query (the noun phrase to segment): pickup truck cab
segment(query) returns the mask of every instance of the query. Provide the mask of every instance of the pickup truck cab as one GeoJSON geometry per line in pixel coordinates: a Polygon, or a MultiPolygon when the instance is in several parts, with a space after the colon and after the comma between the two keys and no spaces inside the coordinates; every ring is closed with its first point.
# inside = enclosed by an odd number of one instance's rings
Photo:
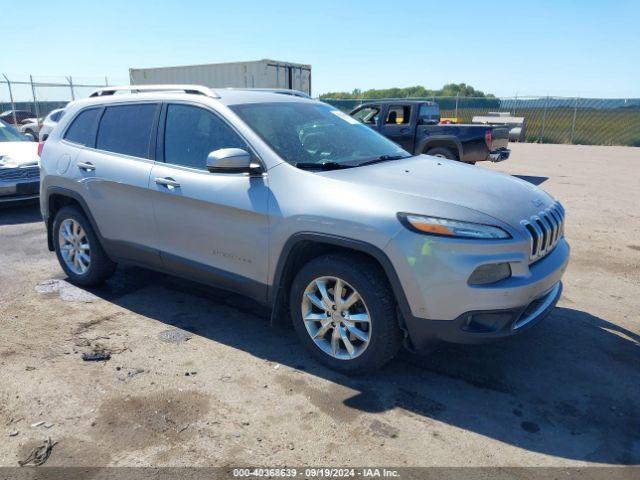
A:
{"type": "Polygon", "coordinates": [[[396,101],[369,102],[356,108],[349,114],[355,119],[377,131],[399,145],[408,152],[415,154],[424,154],[472,163],[489,160],[494,162],[506,160],[510,154],[508,147],[508,128],[497,126],[461,124],[440,124],[440,111],[437,103],[424,101],[396,101]]]}

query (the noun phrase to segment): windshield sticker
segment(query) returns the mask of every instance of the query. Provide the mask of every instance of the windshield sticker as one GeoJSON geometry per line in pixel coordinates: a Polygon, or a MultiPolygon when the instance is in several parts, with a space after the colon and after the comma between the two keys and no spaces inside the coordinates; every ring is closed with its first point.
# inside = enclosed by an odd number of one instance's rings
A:
{"type": "Polygon", "coordinates": [[[330,110],[330,112],[345,121],[351,124],[352,124],[356,125],[361,123],[343,112],[339,110],[330,110]]]}

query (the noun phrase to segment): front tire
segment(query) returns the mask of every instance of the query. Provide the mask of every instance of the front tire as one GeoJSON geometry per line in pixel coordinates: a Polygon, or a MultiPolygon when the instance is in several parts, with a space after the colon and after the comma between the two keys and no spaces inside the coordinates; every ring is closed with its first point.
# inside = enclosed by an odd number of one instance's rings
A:
{"type": "Polygon", "coordinates": [[[68,206],[58,210],[53,223],[53,235],[56,254],[60,264],[72,283],[82,286],[95,286],[102,283],[114,273],[116,265],[107,255],[103,249],[90,223],[84,214],[77,207],[68,206]]]}
{"type": "Polygon", "coordinates": [[[358,374],[379,369],[395,356],[401,344],[401,333],[397,321],[394,297],[386,279],[379,267],[365,257],[358,255],[329,254],[316,258],[305,265],[296,275],[290,291],[290,308],[295,329],[302,343],[318,361],[332,369],[349,374],[358,374]]]}

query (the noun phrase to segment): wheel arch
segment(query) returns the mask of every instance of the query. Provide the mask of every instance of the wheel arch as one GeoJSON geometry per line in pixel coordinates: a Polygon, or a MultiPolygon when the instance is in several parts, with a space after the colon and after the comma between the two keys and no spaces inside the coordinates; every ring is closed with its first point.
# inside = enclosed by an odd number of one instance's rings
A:
{"type": "Polygon", "coordinates": [[[463,154],[463,149],[462,144],[458,138],[446,135],[447,136],[431,136],[423,140],[419,145],[416,152],[424,153],[433,148],[442,147],[451,149],[458,159],[461,159],[463,154]]]}
{"type": "Polygon", "coordinates": [[[384,275],[390,286],[398,307],[402,315],[398,315],[398,321],[402,330],[406,333],[403,317],[410,313],[409,305],[394,267],[385,253],[379,248],[366,242],[333,235],[311,232],[296,233],[288,239],[282,250],[275,268],[273,283],[269,289],[269,303],[273,306],[271,323],[284,323],[282,319],[288,319],[288,290],[297,272],[305,264],[311,260],[325,254],[332,253],[348,253],[361,255],[374,263],[384,275]]]}
{"type": "Polygon", "coordinates": [[[47,233],[47,246],[50,251],[55,251],[53,236],[53,224],[55,216],[60,209],[67,206],[75,206],[79,208],[89,221],[100,242],[103,244],[103,240],[97,225],[85,201],[77,192],[61,187],[48,187],[47,192],[46,225],[47,233]]]}

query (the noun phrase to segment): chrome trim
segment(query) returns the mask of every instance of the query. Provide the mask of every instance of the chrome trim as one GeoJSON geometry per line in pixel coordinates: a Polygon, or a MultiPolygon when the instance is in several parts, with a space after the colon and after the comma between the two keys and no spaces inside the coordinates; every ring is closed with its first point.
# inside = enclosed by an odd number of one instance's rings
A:
{"type": "Polygon", "coordinates": [[[558,282],[551,290],[531,302],[532,303],[546,296],[545,300],[531,313],[525,316],[521,316],[512,326],[512,330],[518,330],[537,318],[540,315],[553,303],[558,299],[561,291],[561,282],[558,282]]]}
{"type": "Polygon", "coordinates": [[[520,223],[526,233],[529,240],[530,250],[529,258],[532,263],[551,252],[564,233],[565,210],[559,202],[555,202],[553,205],[546,209],[541,211],[527,219],[522,220],[520,223]],[[528,229],[533,229],[533,233],[528,229]]]}

